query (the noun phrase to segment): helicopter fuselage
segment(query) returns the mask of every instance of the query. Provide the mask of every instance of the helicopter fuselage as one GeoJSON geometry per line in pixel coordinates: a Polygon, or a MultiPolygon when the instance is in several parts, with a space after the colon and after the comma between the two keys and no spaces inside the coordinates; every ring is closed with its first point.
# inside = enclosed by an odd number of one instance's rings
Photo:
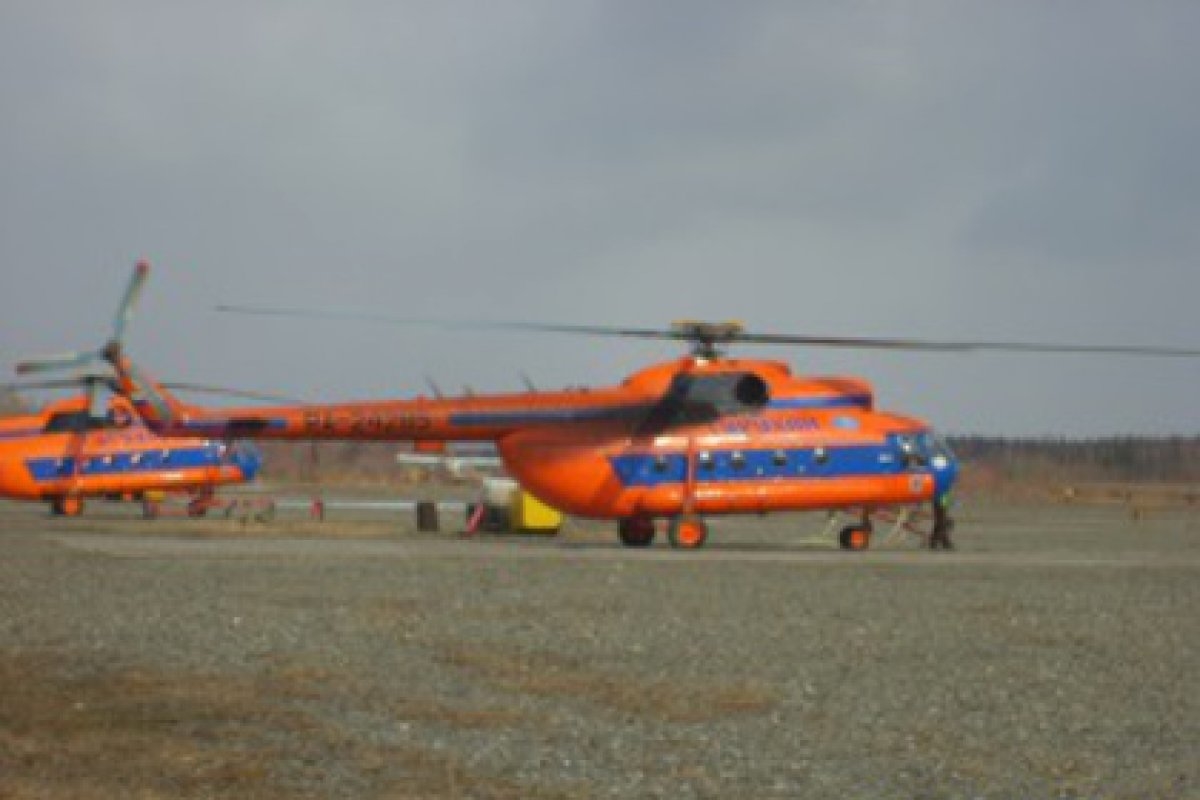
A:
{"type": "Polygon", "coordinates": [[[0,496],[33,501],[86,496],[138,496],[151,491],[191,491],[252,480],[259,467],[259,456],[248,448],[232,448],[220,441],[162,437],[142,424],[127,399],[112,397],[105,417],[91,417],[85,397],[57,401],[39,413],[0,420],[0,496]]]}
{"type": "MultiPolygon", "coordinates": [[[[597,518],[666,517],[684,514],[758,513],[800,509],[891,506],[927,502],[948,494],[958,471],[952,455],[923,421],[876,411],[870,385],[860,379],[795,377],[782,362],[689,357],[644,368],[616,387],[413,400],[216,410],[179,405],[152,386],[126,386],[134,397],[148,389],[173,409],[170,419],[155,422],[164,433],[241,438],[387,440],[427,442],[494,441],[508,471],[529,491],[550,505],[576,515],[597,518]]],[[[157,409],[143,400],[138,411],[153,421],[157,409]]]]}

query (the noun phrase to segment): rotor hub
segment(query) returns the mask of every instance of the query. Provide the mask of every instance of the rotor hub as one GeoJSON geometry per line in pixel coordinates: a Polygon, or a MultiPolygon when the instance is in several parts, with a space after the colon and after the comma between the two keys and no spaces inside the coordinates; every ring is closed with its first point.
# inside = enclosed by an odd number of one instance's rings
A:
{"type": "Polygon", "coordinates": [[[740,321],[711,322],[692,320],[679,320],[671,323],[671,331],[674,337],[691,343],[693,356],[705,359],[714,359],[720,357],[725,346],[739,339],[745,329],[740,321]]]}

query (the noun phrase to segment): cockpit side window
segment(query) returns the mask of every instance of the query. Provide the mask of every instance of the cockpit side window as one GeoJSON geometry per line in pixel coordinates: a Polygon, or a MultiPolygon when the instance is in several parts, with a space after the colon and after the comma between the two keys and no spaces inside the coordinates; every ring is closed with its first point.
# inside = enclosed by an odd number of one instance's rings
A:
{"type": "Polygon", "coordinates": [[[916,436],[908,435],[899,435],[896,440],[903,465],[909,468],[923,467],[926,462],[927,451],[921,438],[916,436]]]}

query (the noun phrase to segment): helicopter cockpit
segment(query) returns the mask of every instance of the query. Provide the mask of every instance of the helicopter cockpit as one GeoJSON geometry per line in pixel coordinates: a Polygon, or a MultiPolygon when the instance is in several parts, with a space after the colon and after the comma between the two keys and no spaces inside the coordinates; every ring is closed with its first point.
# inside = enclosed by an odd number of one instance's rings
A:
{"type": "Polygon", "coordinates": [[[950,490],[958,474],[958,465],[957,460],[945,439],[930,429],[916,434],[896,436],[896,445],[900,452],[901,462],[906,469],[915,470],[929,470],[935,479],[936,492],[939,497],[945,496],[950,490]]]}

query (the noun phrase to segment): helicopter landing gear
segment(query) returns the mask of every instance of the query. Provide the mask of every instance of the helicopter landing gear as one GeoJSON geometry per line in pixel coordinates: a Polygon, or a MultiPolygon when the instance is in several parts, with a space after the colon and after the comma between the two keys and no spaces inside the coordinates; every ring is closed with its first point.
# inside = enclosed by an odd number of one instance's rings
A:
{"type": "Polygon", "coordinates": [[[670,523],[668,534],[671,545],[676,548],[685,549],[696,549],[701,547],[706,543],[708,532],[707,524],[701,517],[692,515],[682,515],[673,518],[670,523]]]}
{"type": "Polygon", "coordinates": [[[935,500],[933,507],[933,528],[929,538],[929,548],[933,550],[939,549],[950,550],[954,549],[950,535],[954,527],[954,522],[943,503],[935,500]]]}
{"type": "Polygon", "coordinates": [[[84,502],[82,497],[78,495],[65,495],[52,498],[50,502],[51,512],[54,516],[60,516],[73,517],[78,516],[82,513],[84,506],[84,502]]]}
{"type": "Polygon", "coordinates": [[[845,550],[861,551],[869,548],[873,530],[869,523],[865,524],[851,525],[842,529],[838,538],[839,546],[845,550]]]}
{"type": "Polygon", "coordinates": [[[653,541],[656,534],[656,527],[653,519],[649,517],[630,517],[619,520],[618,531],[622,544],[628,547],[648,547],[653,541]]]}
{"type": "Polygon", "coordinates": [[[187,516],[194,518],[204,517],[207,513],[209,508],[213,505],[215,494],[212,490],[200,490],[195,493],[187,505],[187,516]]]}
{"type": "Polygon", "coordinates": [[[871,518],[871,511],[867,509],[862,509],[860,519],[857,523],[846,526],[839,532],[838,543],[841,549],[845,550],[860,551],[869,549],[873,532],[873,526],[871,518]]]}

